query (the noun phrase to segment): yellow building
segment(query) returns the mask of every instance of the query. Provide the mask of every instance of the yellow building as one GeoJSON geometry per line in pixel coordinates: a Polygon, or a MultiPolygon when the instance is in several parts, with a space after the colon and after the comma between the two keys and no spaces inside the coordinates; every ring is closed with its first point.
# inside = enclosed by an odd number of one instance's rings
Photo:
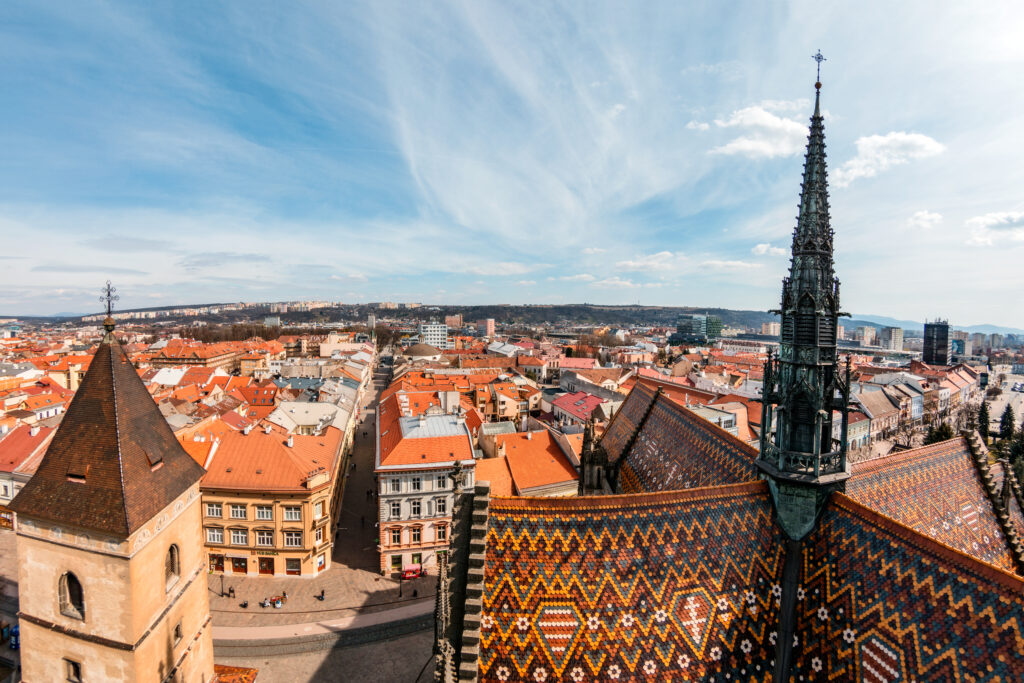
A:
{"type": "Polygon", "coordinates": [[[211,572],[263,576],[313,576],[330,567],[334,528],[344,483],[343,432],[335,427],[324,427],[317,433],[308,435],[290,434],[281,427],[267,423],[264,427],[223,434],[210,457],[202,484],[203,521],[208,567],[211,572]]]}
{"type": "Polygon", "coordinates": [[[204,471],[183,451],[112,333],[113,320],[106,321],[107,333],[39,468],[10,506],[17,514],[22,680],[33,683],[56,681],[215,681],[205,558],[202,549],[199,481],[204,471]]]}

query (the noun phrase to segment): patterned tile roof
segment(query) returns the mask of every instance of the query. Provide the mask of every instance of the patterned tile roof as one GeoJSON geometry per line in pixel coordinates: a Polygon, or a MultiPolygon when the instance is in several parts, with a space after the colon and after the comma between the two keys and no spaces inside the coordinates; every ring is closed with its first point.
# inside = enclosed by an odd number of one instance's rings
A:
{"type": "Polygon", "coordinates": [[[803,566],[798,593],[793,675],[797,680],[894,681],[1024,681],[1024,581],[923,536],[838,493],[826,508],[818,527],[804,543],[803,566]]]}
{"type": "Polygon", "coordinates": [[[622,491],[627,493],[645,491],[672,490],[732,484],[753,481],[758,478],[755,463],[757,450],[662,394],[657,399],[620,469],[619,482],[622,491]]]}
{"type": "Polygon", "coordinates": [[[852,466],[853,474],[846,487],[846,493],[853,499],[934,539],[983,561],[1011,571],[1015,568],[1009,547],[999,526],[994,509],[983,487],[966,438],[958,438],[906,451],[889,457],[857,463],[852,466]]]}
{"type": "Polygon", "coordinates": [[[621,456],[630,439],[656,396],[656,390],[640,383],[630,393],[614,417],[603,435],[601,443],[608,455],[611,462],[617,461],[621,456]]]}
{"type": "Polygon", "coordinates": [[[1019,484],[1012,471],[1005,469],[1008,465],[1004,461],[1000,461],[990,467],[997,495],[1001,495],[1004,487],[1004,481],[1008,472],[1011,479],[1011,490],[1007,501],[1010,520],[1019,537],[1024,538],[1024,510],[1021,505],[1022,495],[1019,484]]]}
{"type": "Polygon", "coordinates": [[[774,650],[769,638],[778,614],[773,597],[782,563],[784,545],[764,482],[736,486],[669,493],[568,499],[528,498],[491,498],[488,522],[481,627],[479,674],[481,681],[598,680],[704,680],[728,673],[734,679],[766,679],[774,650]]]}

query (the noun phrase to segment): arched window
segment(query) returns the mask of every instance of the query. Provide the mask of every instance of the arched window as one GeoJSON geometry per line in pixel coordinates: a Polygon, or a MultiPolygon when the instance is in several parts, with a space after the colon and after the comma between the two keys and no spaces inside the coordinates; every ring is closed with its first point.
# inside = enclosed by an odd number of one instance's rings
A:
{"type": "Polygon", "coordinates": [[[169,548],[165,560],[165,569],[166,589],[169,590],[177,581],[180,575],[180,565],[179,550],[177,545],[172,544],[169,548]]]}
{"type": "Polygon", "coordinates": [[[63,615],[80,620],[84,620],[84,602],[82,586],[77,578],[73,573],[67,572],[60,577],[59,584],[59,590],[60,610],[63,615]]]}

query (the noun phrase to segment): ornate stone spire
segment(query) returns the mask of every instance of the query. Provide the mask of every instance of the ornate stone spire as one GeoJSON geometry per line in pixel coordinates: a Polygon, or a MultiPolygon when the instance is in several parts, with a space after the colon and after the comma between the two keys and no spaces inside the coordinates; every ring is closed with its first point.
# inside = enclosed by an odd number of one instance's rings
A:
{"type": "Polygon", "coordinates": [[[781,341],[779,353],[766,364],[764,381],[760,468],[768,474],[782,525],[791,539],[801,539],[811,530],[828,493],[849,477],[846,460],[846,440],[849,367],[841,377],[836,347],[839,306],[839,283],[833,271],[833,236],[829,213],[824,128],[820,108],[820,81],[815,83],[816,97],[807,145],[797,224],[793,234],[790,274],[783,281],[781,309],[781,341]],[[833,411],[838,411],[841,419],[841,439],[833,444],[833,411]],[[770,428],[775,417],[775,430],[770,428]]]}

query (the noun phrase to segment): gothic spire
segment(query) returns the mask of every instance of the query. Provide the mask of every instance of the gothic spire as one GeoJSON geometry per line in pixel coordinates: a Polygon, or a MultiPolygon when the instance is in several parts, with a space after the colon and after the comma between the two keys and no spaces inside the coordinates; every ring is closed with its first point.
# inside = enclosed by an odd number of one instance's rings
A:
{"type": "MultiPolygon", "coordinates": [[[[816,82],[815,110],[811,118],[796,228],[794,232],[789,276],[783,280],[781,311],[781,338],[778,356],[766,364],[762,399],[764,414],[759,465],[769,476],[782,525],[791,539],[802,539],[812,528],[828,491],[842,484],[849,475],[846,470],[846,425],[847,381],[840,374],[837,355],[837,325],[839,314],[839,284],[833,271],[833,236],[829,214],[823,119],[820,112],[820,82],[816,82]],[[833,414],[839,413],[841,438],[833,442],[833,414]]],[[[818,64],[824,59],[819,53],[814,57],[818,64]]]]}

